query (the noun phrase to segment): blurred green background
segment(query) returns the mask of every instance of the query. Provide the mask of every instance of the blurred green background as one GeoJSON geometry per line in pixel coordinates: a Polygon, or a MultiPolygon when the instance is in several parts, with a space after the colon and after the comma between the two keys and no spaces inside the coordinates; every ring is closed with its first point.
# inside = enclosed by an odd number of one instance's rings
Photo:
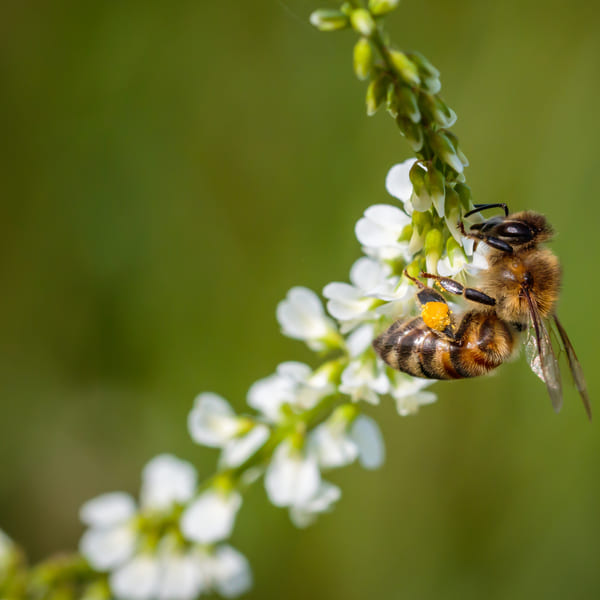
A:
{"type": "MultiPolygon", "coordinates": [[[[389,167],[410,154],[392,121],[382,114],[367,120],[363,107],[364,85],[354,79],[351,68],[352,33],[320,34],[307,25],[308,13],[324,4],[307,0],[206,2],[25,2],[4,3],[0,23],[0,91],[2,207],[0,325],[0,526],[26,546],[33,559],[76,546],[81,530],[76,513],[83,500],[116,488],[137,492],[141,467],[154,454],[167,450],[194,461],[203,475],[212,472],[216,453],[191,444],[184,423],[196,392],[216,390],[242,409],[248,385],[286,359],[314,360],[301,344],[279,336],[274,307],[293,284],[320,290],[328,281],[346,280],[349,267],[360,254],[352,226],[369,204],[389,201],[382,182],[389,167]]],[[[574,391],[567,386],[563,413],[555,415],[541,383],[522,360],[502,367],[495,377],[435,385],[440,401],[413,418],[398,418],[389,399],[372,411],[384,430],[389,455],[385,467],[374,474],[354,467],[332,474],[345,493],[335,511],[304,532],[293,528],[285,512],[270,506],[260,484],[249,493],[232,541],[250,558],[257,581],[250,598],[440,598],[588,598],[600,596],[600,444],[597,421],[590,425],[574,391]]],[[[386,25],[400,47],[420,50],[442,70],[443,95],[460,117],[455,129],[472,164],[466,172],[477,202],[508,202],[511,208],[544,212],[559,231],[553,246],[563,262],[565,276],[560,312],[582,362],[598,417],[597,312],[599,95],[600,91],[600,7],[584,0],[548,1],[407,0],[386,25]]]]}

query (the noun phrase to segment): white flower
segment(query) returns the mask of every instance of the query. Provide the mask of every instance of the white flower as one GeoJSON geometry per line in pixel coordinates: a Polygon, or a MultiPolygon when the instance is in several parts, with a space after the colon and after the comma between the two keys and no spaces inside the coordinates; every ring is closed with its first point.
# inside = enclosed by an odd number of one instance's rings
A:
{"type": "Polygon", "coordinates": [[[354,406],[347,405],[337,409],[330,418],[315,428],[311,434],[310,442],[312,450],[317,457],[319,465],[324,468],[331,468],[344,466],[353,462],[358,457],[360,462],[365,468],[374,469],[380,467],[384,460],[385,452],[382,436],[378,426],[374,420],[364,415],[356,415],[354,406]]]}
{"type": "Polygon", "coordinates": [[[303,505],[311,499],[318,489],[321,481],[316,457],[309,452],[295,448],[289,440],[285,440],[276,448],[265,475],[265,487],[270,501],[276,506],[282,507],[286,506],[303,505]]]}
{"type": "Polygon", "coordinates": [[[132,556],[136,548],[137,536],[133,520],[136,514],[135,502],[128,494],[117,492],[102,495],[85,503],[80,510],[80,517],[83,522],[90,527],[83,535],[80,542],[80,551],[93,567],[100,571],[109,570],[123,563],[132,556]]]}
{"type": "Polygon", "coordinates": [[[204,581],[204,585],[207,590],[213,589],[220,595],[227,598],[237,597],[247,591],[252,586],[252,574],[247,559],[240,553],[229,545],[224,544],[217,547],[213,553],[199,552],[199,561],[204,581]]]}
{"type": "Polygon", "coordinates": [[[479,245],[477,249],[472,254],[470,262],[460,249],[449,253],[437,262],[437,270],[439,275],[446,277],[456,277],[464,273],[474,275],[480,270],[488,267],[486,255],[483,245],[479,245]]]}
{"type": "Polygon", "coordinates": [[[223,466],[233,468],[240,466],[243,463],[259,449],[263,446],[269,437],[270,431],[266,425],[260,424],[255,424],[246,434],[234,438],[227,443],[223,449],[220,461],[223,466]]]}
{"type": "Polygon", "coordinates": [[[239,431],[239,419],[227,401],[216,393],[206,392],[197,396],[194,402],[194,407],[190,412],[188,418],[188,429],[193,440],[206,446],[213,447],[223,447],[226,443],[237,435],[239,431]]]}
{"type": "Polygon", "coordinates": [[[421,405],[431,404],[436,401],[437,397],[434,393],[422,390],[436,381],[431,380],[411,377],[402,373],[394,373],[390,394],[396,402],[397,410],[400,416],[405,416],[416,413],[421,405]]]}
{"type": "Polygon", "coordinates": [[[280,421],[282,416],[281,408],[285,405],[297,410],[306,410],[314,407],[320,399],[334,391],[334,387],[329,378],[329,373],[327,369],[313,371],[308,365],[298,362],[290,361],[279,364],[275,373],[254,383],[248,391],[248,405],[260,411],[269,422],[276,423],[280,421]]]}
{"type": "Polygon", "coordinates": [[[149,600],[155,596],[158,587],[160,574],[160,563],[158,557],[150,554],[140,554],[112,573],[109,579],[111,589],[116,597],[127,600],[149,600]]]}
{"type": "Polygon", "coordinates": [[[225,492],[217,489],[209,489],[203,493],[188,506],[182,515],[180,521],[181,531],[187,539],[204,544],[209,544],[223,540],[231,535],[236,515],[242,503],[241,495],[236,491],[225,492]]]}
{"type": "Polygon", "coordinates": [[[284,335],[296,339],[305,341],[310,348],[315,351],[323,350],[336,341],[338,335],[333,321],[326,316],[320,298],[311,290],[304,287],[295,287],[290,289],[285,300],[281,301],[277,307],[276,314],[284,335]]]}
{"type": "Polygon", "coordinates": [[[180,460],[171,455],[163,454],[151,460],[144,468],[142,478],[142,487],[140,497],[142,506],[162,511],[167,510],[174,504],[183,504],[193,496],[197,483],[196,471],[191,464],[180,460]]]}
{"type": "Polygon", "coordinates": [[[372,356],[368,356],[352,360],[342,373],[339,391],[350,396],[353,402],[357,402],[363,400],[371,404],[379,404],[379,396],[388,393],[390,384],[383,365],[379,360],[372,356]]]}
{"type": "Polygon", "coordinates": [[[409,175],[410,170],[418,159],[409,159],[401,163],[395,165],[390,168],[386,177],[385,185],[389,194],[403,202],[405,210],[410,216],[413,210],[411,199],[413,188],[409,175]]]}
{"type": "Polygon", "coordinates": [[[162,552],[160,563],[160,575],[157,584],[156,597],[160,600],[194,600],[206,587],[201,563],[193,552],[185,553],[181,551],[162,552]]]}
{"type": "Polygon", "coordinates": [[[378,204],[365,209],[364,216],[357,223],[355,229],[356,237],[363,247],[363,251],[369,256],[381,260],[393,260],[401,258],[407,261],[410,257],[408,241],[400,241],[406,227],[411,224],[411,219],[401,210],[395,206],[378,204]]]}
{"type": "Polygon", "coordinates": [[[295,505],[290,508],[290,517],[293,523],[298,527],[306,527],[312,523],[316,518],[318,514],[329,511],[334,503],[338,501],[341,496],[341,492],[340,488],[326,481],[322,481],[314,496],[302,505],[295,505]]]}
{"type": "MultiPolygon", "coordinates": [[[[138,510],[132,497],[122,492],[115,492],[102,495],[85,503],[80,510],[80,519],[89,527],[84,533],[80,541],[80,551],[93,567],[100,571],[112,570],[126,563],[135,553],[140,543],[140,533],[137,527],[138,510]]],[[[168,513],[177,504],[186,502],[192,497],[196,484],[196,475],[192,465],[173,456],[164,454],[156,457],[147,464],[143,472],[142,495],[142,512],[157,513],[168,513]]],[[[134,574],[138,567],[132,567],[134,574]]],[[[142,561],[140,565],[149,564],[142,561]]]]}

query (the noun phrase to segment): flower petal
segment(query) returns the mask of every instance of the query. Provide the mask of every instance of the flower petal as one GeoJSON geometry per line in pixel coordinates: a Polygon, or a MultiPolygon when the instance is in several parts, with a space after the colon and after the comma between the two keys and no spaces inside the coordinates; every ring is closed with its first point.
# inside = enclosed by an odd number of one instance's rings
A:
{"type": "Polygon", "coordinates": [[[356,458],[358,454],[358,447],[354,441],[346,434],[346,425],[342,422],[332,422],[328,420],[316,427],[311,433],[310,441],[311,449],[316,455],[319,465],[324,468],[333,468],[345,466],[353,462],[356,458]]]}
{"type": "Polygon", "coordinates": [[[340,488],[326,481],[322,481],[321,485],[314,496],[306,503],[300,506],[292,506],[290,509],[290,517],[294,525],[301,528],[306,527],[313,522],[318,514],[328,511],[334,503],[338,501],[341,496],[341,492],[340,488]]]}
{"type": "Polygon", "coordinates": [[[238,427],[237,417],[228,402],[219,395],[211,392],[205,392],[196,397],[193,408],[190,412],[188,418],[188,430],[193,440],[200,444],[211,447],[221,447],[237,433],[238,427]]]}
{"type": "Polygon", "coordinates": [[[326,337],[333,328],[333,323],[326,317],[320,298],[311,290],[304,287],[294,287],[288,293],[286,299],[280,302],[277,307],[276,314],[284,335],[293,338],[307,341],[312,340],[319,340],[326,337]]]}
{"type": "Polygon", "coordinates": [[[101,571],[111,570],[127,561],[135,551],[137,539],[136,533],[132,526],[127,524],[105,528],[92,528],[84,532],[79,544],[80,551],[94,569],[101,571]]]}
{"type": "Polygon", "coordinates": [[[178,553],[171,553],[161,557],[161,567],[160,576],[158,584],[157,597],[160,600],[193,600],[203,591],[204,585],[202,573],[198,566],[196,558],[192,555],[186,555],[178,553]]]}
{"type": "Polygon", "coordinates": [[[364,415],[360,415],[354,421],[352,425],[350,435],[357,445],[359,452],[359,461],[365,469],[375,469],[380,467],[383,463],[385,459],[385,448],[379,427],[373,419],[364,415]]]}
{"type": "Polygon", "coordinates": [[[260,424],[253,427],[246,435],[232,439],[224,448],[221,456],[222,464],[228,467],[234,468],[240,465],[264,445],[270,434],[270,429],[264,425],[260,424]]]}
{"type": "Polygon", "coordinates": [[[163,510],[171,508],[173,504],[186,502],[192,498],[197,484],[197,477],[195,469],[189,462],[183,461],[170,454],[162,454],[151,460],[144,468],[142,476],[142,487],[140,496],[142,506],[158,510],[163,510]]]}
{"type": "Polygon", "coordinates": [[[247,591],[252,585],[252,573],[247,559],[239,552],[229,545],[221,545],[216,549],[214,559],[214,570],[212,574],[217,592],[222,596],[229,598],[237,597],[247,591]]]}
{"type": "Polygon", "coordinates": [[[123,523],[134,516],[136,512],[136,507],[135,502],[131,496],[123,492],[114,492],[104,494],[86,502],[80,509],[80,520],[87,525],[97,527],[109,527],[114,525],[123,523]]]}
{"type": "Polygon", "coordinates": [[[158,559],[153,556],[144,554],[136,556],[129,562],[111,574],[109,580],[110,586],[116,597],[131,600],[149,600],[156,597],[160,571],[160,565],[158,559]]]}
{"type": "Polygon", "coordinates": [[[269,498],[275,506],[290,506],[296,504],[302,504],[312,497],[320,485],[320,475],[316,459],[312,456],[293,449],[289,441],[284,441],[276,448],[271,462],[265,475],[265,487],[269,498]]]}
{"type": "Polygon", "coordinates": [[[386,188],[389,194],[403,202],[409,202],[412,192],[412,184],[409,176],[410,170],[417,159],[409,159],[401,163],[392,166],[388,172],[385,183],[386,188]]]}
{"type": "Polygon", "coordinates": [[[180,522],[181,530],[185,537],[193,541],[205,544],[213,543],[228,538],[233,530],[236,515],[242,503],[241,495],[234,490],[227,494],[217,490],[209,489],[201,494],[198,498],[189,505],[182,515],[180,522]]]}

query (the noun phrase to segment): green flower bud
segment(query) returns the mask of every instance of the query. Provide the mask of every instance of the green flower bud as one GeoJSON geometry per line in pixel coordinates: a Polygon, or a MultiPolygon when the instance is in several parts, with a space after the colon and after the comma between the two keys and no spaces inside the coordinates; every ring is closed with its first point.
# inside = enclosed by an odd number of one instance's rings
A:
{"type": "Polygon", "coordinates": [[[373,62],[373,52],[370,44],[366,38],[360,38],[354,47],[353,62],[354,71],[359,80],[365,80],[370,74],[373,62]]]}
{"type": "Polygon", "coordinates": [[[419,72],[423,74],[424,77],[435,78],[439,78],[440,74],[439,70],[423,55],[416,51],[411,51],[408,56],[417,66],[419,72]]]}
{"type": "Polygon", "coordinates": [[[461,261],[462,264],[466,259],[466,257],[462,248],[458,242],[453,237],[449,237],[446,244],[446,252],[449,258],[451,266],[454,267],[457,261],[461,261]]]}
{"type": "Polygon", "coordinates": [[[432,228],[426,235],[424,245],[424,251],[426,255],[426,260],[427,270],[432,273],[437,273],[437,263],[441,257],[444,246],[443,235],[441,231],[436,228],[432,228]]]}
{"type": "Polygon", "coordinates": [[[399,4],[399,0],[369,0],[369,9],[373,15],[378,16],[386,14],[394,10],[399,4]]]}
{"type": "Polygon", "coordinates": [[[404,241],[408,241],[412,238],[413,228],[411,224],[409,224],[404,227],[398,240],[398,241],[402,242],[404,241]]]}
{"type": "Polygon", "coordinates": [[[399,102],[397,92],[397,87],[392,81],[388,87],[386,102],[386,108],[389,114],[395,119],[398,117],[399,111],[399,102]]]}
{"type": "Polygon", "coordinates": [[[428,192],[425,180],[427,172],[420,162],[415,162],[411,168],[409,174],[410,179],[413,187],[413,191],[411,197],[411,202],[415,210],[421,212],[428,210],[431,205],[431,198],[428,192]]]}
{"type": "Polygon", "coordinates": [[[421,269],[419,260],[414,260],[411,264],[406,267],[406,270],[411,277],[415,277],[415,278],[419,276],[421,269]]]}
{"type": "Polygon", "coordinates": [[[460,199],[460,203],[464,211],[467,212],[473,208],[472,200],[472,196],[470,187],[464,183],[457,183],[454,187],[454,189],[457,193],[460,199]]]}
{"type": "Polygon", "coordinates": [[[397,88],[398,110],[399,114],[409,118],[415,124],[420,122],[421,118],[421,113],[417,102],[417,98],[414,92],[407,86],[402,85],[397,88]]]}
{"type": "Polygon", "coordinates": [[[413,212],[412,219],[413,229],[420,234],[425,232],[431,227],[432,223],[432,215],[428,212],[413,212]]]}
{"type": "Polygon", "coordinates": [[[341,10],[320,9],[313,12],[310,16],[310,23],[321,31],[332,31],[347,28],[349,24],[349,19],[341,10]]]}
{"type": "Polygon", "coordinates": [[[456,115],[453,110],[446,105],[440,98],[432,94],[423,91],[419,96],[419,105],[426,116],[428,121],[436,123],[445,128],[452,126],[456,120],[456,115]]]}
{"type": "Polygon", "coordinates": [[[414,152],[418,152],[423,148],[424,140],[423,128],[418,124],[413,123],[409,118],[398,115],[396,122],[402,134],[406,137],[409,144],[414,152]]]}
{"type": "Polygon", "coordinates": [[[436,131],[431,134],[430,139],[430,143],[432,148],[439,157],[448,165],[458,173],[462,173],[463,169],[463,164],[458,156],[455,148],[450,139],[445,131],[436,131]]]}
{"type": "Polygon", "coordinates": [[[368,86],[366,96],[367,115],[372,116],[379,108],[386,96],[389,79],[384,73],[381,73],[373,79],[372,79],[368,86]]]}
{"type": "Polygon", "coordinates": [[[394,68],[403,80],[410,85],[417,86],[420,84],[420,80],[417,67],[404,53],[396,50],[390,50],[388,54],[394,68]]]}
{"type": "Polygon", "coordinates": [[[444,218],[445,202],[445,179],[443,174],[433,166],[430,166],[425,177],[425,184],[429,195],[438,215],[444,218]]]}
{"type": "Polygon", "coordinates": [[[460,148],[458,139],[456,135],[451,131],[447,131],[446,134],[449,139],[456,150],[457,156],[465,168],[470,164],[467,158],[460,148]]]}
{"type": "Polygon", "coordinates": [[[365,9],[356,9],[351,12],[350,19],[353,28],[362,35],[368,37],[372,35],[376,27],[375,21],[369,11],[365,9]]]}

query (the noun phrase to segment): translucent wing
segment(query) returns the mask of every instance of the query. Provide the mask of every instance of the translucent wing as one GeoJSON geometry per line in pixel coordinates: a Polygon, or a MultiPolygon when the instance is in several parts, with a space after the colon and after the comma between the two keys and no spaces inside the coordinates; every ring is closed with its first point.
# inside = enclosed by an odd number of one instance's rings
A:
{"type": "Polygon", "coordinates": [[[523,291],[528,302],[532,330],[526,346],[526,353],[533,372],[545,382],[554,409],[557,413],[562,406],[562,386],[559,365],[551,343],[550,336],[540,315],[534,298],[529,293],[527,289],[523,291]]]}
{"type": "Polygon", "coordinates": [[[586,384],[582,369],[572,345],[565,330],[556,315],[554,315],[554,321],[562,342],[562,344],[565,349],[571,373],[576,387],[581,397],[589,419],[592,420],[591,407],[586,384]]]}

